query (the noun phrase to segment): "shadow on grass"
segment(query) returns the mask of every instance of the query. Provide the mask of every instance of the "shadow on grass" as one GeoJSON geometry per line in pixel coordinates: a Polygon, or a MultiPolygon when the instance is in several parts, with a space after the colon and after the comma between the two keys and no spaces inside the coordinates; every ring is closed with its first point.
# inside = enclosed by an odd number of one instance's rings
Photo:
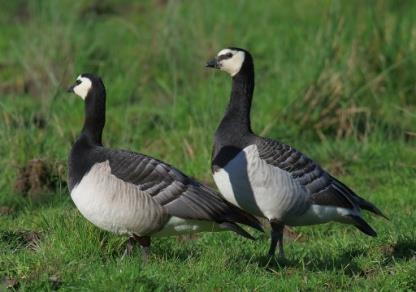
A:
{"type": "MultiPolygon", "coordinates": [[[[271,258],[267,256],[262,256],[251,258],[251,261],[257,263],[259,267],[264,268],[270,272],[276,272],[276,270],[287,268],[295,268],[300,270],[317,271],[328,271],[339,270],[350,277],[358,274],[362,274],[362,269],[354,262],[354,258],[368,255],[367,254],[367,250],[361,248],[357,248],[345,252],[336,258],[328,256],[322,258],[318,256],[314,257],[309,256],[305,257],[300,260],[296,260],[288,258],[271,258]]],[[[249,261],[249,257],[245,258],[249,261]]]]}
{"type": "Polygon", "coordinates": [[[380,251],[385,255],[386,259],[384,265],[388,265],[393,259],[400,260],[410,260],[416,258],[416,239],[406,237],[400,239],[394,244],[388,244],[380,246],[380,251]]]}
{"type": "Polygon", "coordinates": [[[416,240],[414,239],[406,238],[398,241],[394,246],[393,256],[396,258],[401,259],[405,259],[407,260],[416,257],[416,240]]]}
{"type": "MultiPolygon", "coordinates": [[[[156,259],[161,259],[165,260],[181,262],[185,262],[190,259],[195,260],[199,260],[201,257],[201,248],[191,240],[188,242],[183,242],[175,238],[169,238],[171,239],[164,238],[164,240],[157,240],[152,241],[150,248],[150,252],[148,255],[148,261],[152,261],[156,259]]],[[[121,258],[126,248],[127,242],[122,243],[119,247],[114,249],[110,256],[113,258],[121,258]]],[[[138,244],[134,246],[134,250],[131,257],[137,257],[143,260],[143,253],[141,248],[138,244]]]]}
{"type": "MultiPolygon", "coordinates": [[[[355,248],[347,251],[336,257],[330,256],[307,256],[300,259],[283,258],[285,259],[272,258],[272,259],[267,256],[260,256],[256,257],[242,256],[248,261],[256,263],[259,267],[264,268],[268,271],[274,273],[277,271],[287,268],[292,268],[317,272],[322,271],[330,271],[337,270],[348,276],[353,277],[357,276],[364,277],[370,277],[373,272],[375,271],[371,270],[362,269],[355,261],[356,258],[368,256],[369,250],[364,248],[355,248]]],[[[412,260],[416,258],[416,240],[411,238],[404,238],[398,240],[396,244],[388,245],[384,245],[380,247],[380,251],[383,255],[384,259],[381,263],[381,265],[386,266],[391,265],[392,259],[408,260],[412,260]]]]}

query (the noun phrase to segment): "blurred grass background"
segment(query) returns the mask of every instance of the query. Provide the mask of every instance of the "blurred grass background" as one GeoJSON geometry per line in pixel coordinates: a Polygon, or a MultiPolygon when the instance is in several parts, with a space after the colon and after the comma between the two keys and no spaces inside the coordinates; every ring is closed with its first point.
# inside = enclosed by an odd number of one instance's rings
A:
{"type": "Polygon", "coordinates": [[[291,1],[177,1],[155,0],[142,1],[88,0],[77,1],[19,0],[0,2],[0,273],[4,275],[6,286],[14,279],[18,288],[27,289],[81,288],[103,290],[121,287],[125,289],[142,286],[144,290],[160,287],[175,289],[246,289],[250,290],[323,288],[416,289],[415,237],[416,113],[415,53],[416,45],[416,2],[408,0],[352,1],[305,0],[291,1]],[[226,74],[205,70],[204,63],[221,49],[230,46],[247,48],[255,56],[256,86],[251,122],[256,132],[293,145],[318,161],[364,197],[374,202],[392,218],[392,222],[369,219],[381,235],[375,240],[369,240],[351,228],[339,224],[295,229],[308,237],[307,243],[291,242],[287,246],[288,263],[266,268],[262,258],[268,246],[267,235],[255,243],[248,243],[228,234],[205,234],[192,241],[156,240],[153,261],[144,267],[139,264],[139,257],[120,262],[122,239],[100,232],[81,217],[71,202],[66,189],[66,157],[82,126],[84,105],[79,99],[64,92],[80,73],[91,72],[102,76],[107,88],[107,120],[103,142],[110,147],[135,150],[161,159],[211,185],[210,158],[213,134],[228,101],[231,82],[226,74]],[[16,248],[16,242],[26,242],[27,232],[33,230],[37,233],[36,249],[16,248]]]}

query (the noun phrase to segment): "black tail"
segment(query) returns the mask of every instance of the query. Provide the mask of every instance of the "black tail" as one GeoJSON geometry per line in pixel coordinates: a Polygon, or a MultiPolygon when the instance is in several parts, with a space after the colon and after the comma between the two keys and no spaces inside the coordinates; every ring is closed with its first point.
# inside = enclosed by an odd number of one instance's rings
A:
{"type": "Polygon", "coordinates": [[[371,212],[388,220],[390,220],[387,216],[382,213],[376,206],[366,200],[362,198],[357,195],[352,196],[352,198],[354,201],[360,208],[371,212]]]}
{"type": "Polygon", "coordinates": [[[377,235],[376,231],[367,223],[364,219],[357,215],[349,215],[347,216],[351,218],[354,220],[354,224],[359,230],[368,235],[374,237],[378,236],[377,235]]]}
{"type": "Polygon", "coordinates": [[[219,225],[223,228],[232,231],[242,236],[251,240],[255,240],[255,238],[247,232],[237,224],[232,222],[224,222],[220,224],[219,225]]]}
{"type": "MultiPolygon", "coordinates": [[[[258,219],[254,216],[233,205],[232,204],[225,201],[224,201],[228,206],[229,204],[230,213],[229,218],[230,216],[231,221],[234,221],[238,223],[246,225],[258,230],[259,231],[264,232],[262,225],[258,219]]],[[[232,222],[227,222],[230,223],[234,223],[232,222]]],[[[239,226],[237,227],[241,229],[239,226]]],[[[235,231],[236,233],[236,230],[232,230],[235,231]]]]}
{"type": "Polygon", "coordinates": [[[379,209],[373,204],[355,194],[350,188],[338,180],[336,178],[332,177],[333,181],[333,183],[337,185],[343,192],[345,194],[349,195],[350,199],[362,209],[369,211],[388,220],[390,220],[387,216],[382,213],[380,209],[379,209]]]}

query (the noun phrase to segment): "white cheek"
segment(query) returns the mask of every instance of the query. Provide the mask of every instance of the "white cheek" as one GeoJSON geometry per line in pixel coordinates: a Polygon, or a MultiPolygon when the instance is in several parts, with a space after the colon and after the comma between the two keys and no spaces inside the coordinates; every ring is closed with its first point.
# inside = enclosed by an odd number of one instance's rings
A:
{"type": "Polygon", "coordinates": [[[73,89],[74,93],[81,97],[84,101],[87,96],[92,84],[90,80],[86,79],[87,80],[84,80],[78,85],[73,89]]]}
{"type": "Polygon", "coordinates": [[[220,69],[228,73],[232,76],[235,76],[240,70],[244,61],[244,54],[243,52],[239,52],[236,54],[230,59],[223,60],[221,63],[221,67],[220,69]]]}

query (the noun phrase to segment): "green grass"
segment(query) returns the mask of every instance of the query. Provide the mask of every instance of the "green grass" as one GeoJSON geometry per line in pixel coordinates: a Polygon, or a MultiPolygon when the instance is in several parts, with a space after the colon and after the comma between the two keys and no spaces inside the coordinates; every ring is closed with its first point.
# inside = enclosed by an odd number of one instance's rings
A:
{"type": "Polygon", "coordinates": [[[416,195],[416,87],[415,83],[416,61],[416,3],[412,1],[157,1],[37,1],[1,1],[0,9],[0,288],[6,284],[6,278],[15,280],[20,290],[203,290],[412,290],[416,290],[416,195]],[[83,219],[71,201],[66,188],[66,157],[83,121],[83,105],[80,99],[66,94],[64,89],[82,72],[100,73],[106,83],[108,95],[108,110],[104,141],[107,146],[136,150],[164,160],[211,185],[210,160],[213,134],[228,101],[230,81],[226,74],[203,69],[204,62],[226,46],[239,46],[249,49],[255,57],[256,86],[252,117],[254,131],[290,144],[306,153],[384,211],[392,221],[365,216],[380,236],[374,239],[365,236],[353,227],[338,224],[293,228],[302,235],[301,240],[286,242],[286,260],[267,264],[268,235],[256,233],[257,241],[250,242],[229,233],[199,235],[194,239],[160,238],[153,240],[151,259],[145,265],[138,254],[121,261],[124,239],[99,230],[83,219]],[[48,188],[33,198],[21,196],[14,187],[21,169],[32,159],[46,161],[48,188]],[[32,240],[30,230],[39,233],[39,240],[32,240]],[[35,119],[45,121],[45,127],[36,126],[35,119]]]}

